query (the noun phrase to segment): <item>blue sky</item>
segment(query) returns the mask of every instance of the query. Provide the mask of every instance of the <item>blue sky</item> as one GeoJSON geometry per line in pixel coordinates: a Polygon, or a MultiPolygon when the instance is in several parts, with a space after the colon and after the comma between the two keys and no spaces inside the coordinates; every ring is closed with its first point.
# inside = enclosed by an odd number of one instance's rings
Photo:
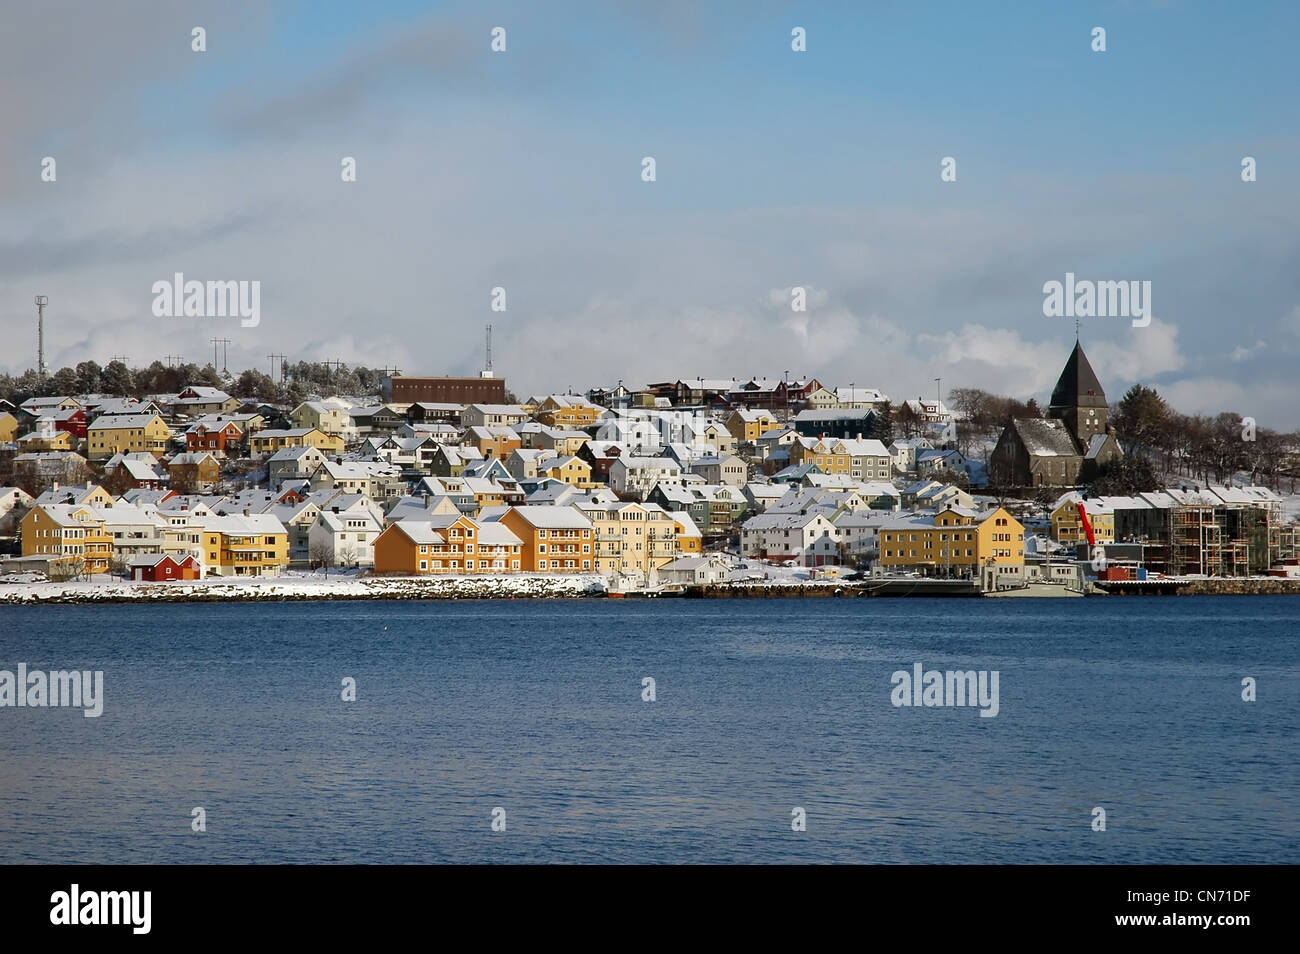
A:
{"type": "Polygon", "coordinates": [[[0,8],[0,171],[0,317],[7,341],[0,368],[18,372],[34,364],[31,295],[48,294],[52,366],[126,353],[135,364],[171,353],[201,360],[213,335],[232,337],[231,363],[267,367],[266,354],[400,366],[409,373],[472,373],[482,360],[482,325],[495,324],[495,367],[521,392],[692,375],[812,374],[831,384],[877,385],[897,398],[932,392],[933,380],[1043,398],[1072,344],[1073,322],[1042,317],[1042,283],[1065,276],[1152,281],[1155,322],[1142,330],[1119,318],[1084,321],[1083,340],[1112,398],[1137,379],[1158,386],[1184,411],[1232,410],[1280,428],[1297,427],[1295,369],[1300,350],[1297,111],[1293,43],[1300,17],[1294,5],[1182,3],[686,3],[296,3],[127,1],[112,6],[54,1],[0,8]],[[151,316],[151,283],[181,270],[190,278],[261,280],[263,318],[258,328],[151,316]],[[789,288],[809,288],[809,312],[790,312],[789,288]],[[357,157],[358,182],[339,181],[340,157],[357,157]],[[508,312],[488,311],[493,286],[507,288],[508,312]],[[491,27],[507,28],[507,53],[489,51],[491,27]],[[208,29],[208,52],[188,49],[194,25],[208,29]],[[957,182],[939,181],[941,157],[957,158],[957,182]],[[40,182],[40,159],[57,158],[58,181],[40,182]],[[1259,181],[1241,182],[1240,160],[1256,157],[1259,181]],[[656,157],[658,181],[640,181],[640,159],[656,157]],[[807,53],[790,51],[793,26],[807,29],[807,53]],[[1092,27],[1107,29],[1107,52],[1090,50],[1092,27]]]}

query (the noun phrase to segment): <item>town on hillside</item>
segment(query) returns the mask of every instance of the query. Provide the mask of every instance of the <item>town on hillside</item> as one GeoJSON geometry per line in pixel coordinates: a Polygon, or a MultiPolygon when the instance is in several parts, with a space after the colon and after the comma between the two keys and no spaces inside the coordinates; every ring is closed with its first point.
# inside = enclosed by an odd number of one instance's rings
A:
{"type": "Polygon", "coordinates": [[[189,581],[291,575],[401,577],[591,574],[619,592],[747,582],[843,579],[974,581],[987,591],[1012,591],[1034,583],[1141,582],[1195,578],[1273,577],[1300,580],[1295,480],[1300,476],[1300,437],[1247,427],[1235,413],[1206,419],[1180,415],[1153,389],[1137,385],[1111,404],[1080,343],[1067,354],[1047,408],[969,388],[894,400],[874,387],[828,385],[815,378],[684,378],[518,398],[489,370],[475,377],[417,377],[303,363],[282,366],[279,380],[252,370],[235,377],[192,365],[130,369],[119,361],[0,379],[0,581],[189,581]]]}

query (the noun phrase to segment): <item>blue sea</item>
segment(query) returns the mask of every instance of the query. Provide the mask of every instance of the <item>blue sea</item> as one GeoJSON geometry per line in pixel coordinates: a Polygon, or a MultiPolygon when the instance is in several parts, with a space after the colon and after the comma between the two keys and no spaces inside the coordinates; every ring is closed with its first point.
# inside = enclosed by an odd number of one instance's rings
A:
{"type": "Polygon", "coordinates": [[[0,708],[0,863],[664,862],[1073,863],[1295,863],[1300,854],[1300,598],[1108,598],[1077,600],[868,599],[377,602],[0,607],[0,668],[103,670],[104,714],[86,719],[78,709],[0,708]],[[999,713],[990,719],[973,707],[894,707],[891,676],[920,662],[925,668],[998,671],[999,713]],[[1241,699],[1245,677],[1256,679],[1257,702],[1241,699]],[[356,679],[356,701],[342,700],[344,678],[356,679]],[[195,807],[204,808],[206,831],[190,829],[195,807]],[[1095,807],[1106,809],[1106,830],[1092,830],[1095,807]],[[643,700],[645,678],[654,679],[655,701],[643,700]],[[791,829],[800,808],[807,830],[791,829]]]}

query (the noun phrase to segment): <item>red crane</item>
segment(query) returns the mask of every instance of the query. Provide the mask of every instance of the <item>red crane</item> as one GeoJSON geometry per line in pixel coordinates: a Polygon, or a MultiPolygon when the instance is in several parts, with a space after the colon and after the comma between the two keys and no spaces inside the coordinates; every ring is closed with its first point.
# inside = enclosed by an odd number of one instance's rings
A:
{"type": "Polygon", "coordinates": [[[1084,530],[1089,547],[1094,548],[1096,544],[1093,530],[1087,516],[1085,503],[1081,500],[1077,505],[1080,521],[1084,530]]]}

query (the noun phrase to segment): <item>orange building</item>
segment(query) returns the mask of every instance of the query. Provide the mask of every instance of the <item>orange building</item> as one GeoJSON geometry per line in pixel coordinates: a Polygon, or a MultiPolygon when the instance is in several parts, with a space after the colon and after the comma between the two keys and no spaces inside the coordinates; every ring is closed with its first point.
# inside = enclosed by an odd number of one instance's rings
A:
{"type": "Polygon", "coordinates": [[[500,518],[500,522],[522,541],[521,562],[523,571],[556,572],[592,572],[593,565],[594,526],[582,512],[570,507],[540,506],[521,506],[510,508],[500,518]]]}
{"type": "Polygon", "coordinates": [[[463,441],[465,445],[478,449],[484,458],[494,458],[505,461],[513,451],[522,447],[522,439],[518,433],[508,426],[500,425],[482,425],[468,427],[463,441]]]}
{"type": "Polygon", "coordinates": [[[374,572],[410,575],[446,574],[472,574],[518,572],[521,568],[522,541],[506,527],[496,524],[479,524],[466,516],[431,514],[431,519],[418,521],[402,520],[391,524],[374,541],[374,572]]]}

